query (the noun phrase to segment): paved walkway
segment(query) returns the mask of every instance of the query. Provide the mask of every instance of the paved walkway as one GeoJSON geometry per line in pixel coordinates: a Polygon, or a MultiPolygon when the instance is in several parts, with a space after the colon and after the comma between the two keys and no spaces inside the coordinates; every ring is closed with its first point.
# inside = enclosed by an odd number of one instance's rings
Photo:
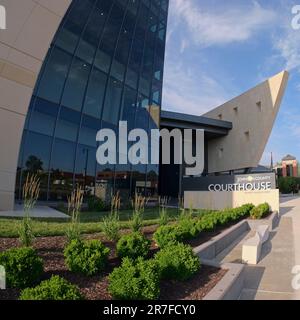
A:
{"type": "MultiPolygon", "coordinates": [[[[69,216],[61,212],[46,206],[38,206],[33,209],[31,213],[31,217],[36,218],[52,218],[67,219],[70,217],[69,216]]],[[[15,217],[20,218],[18,217],[23,217],[24,215],[23,207],[19,205],[16,205],[14,211],[0,211],[0,217],[15,217]]]]}
{"type": "MultiPolygon", "coordinates": [[[[300,197],[281,198],[281,220],[277,229],[270,234],[270,240],[263,246],[262,253],[262,258],[257,266],[246,266],[245,286],[240,297],[241,300],[289,300],[300,299],[300,291],[295,291],[292,287],[292,281],[294,276],[291,271],[295,265],[300,265],[300,197]]],[[[254,232],[250,231],[237,240],[231,247],[217,257],[217,261],[222,262],[230,262],[241,263],[242,249],[242,245],[245,240],[253,236],[254,232]]]]}

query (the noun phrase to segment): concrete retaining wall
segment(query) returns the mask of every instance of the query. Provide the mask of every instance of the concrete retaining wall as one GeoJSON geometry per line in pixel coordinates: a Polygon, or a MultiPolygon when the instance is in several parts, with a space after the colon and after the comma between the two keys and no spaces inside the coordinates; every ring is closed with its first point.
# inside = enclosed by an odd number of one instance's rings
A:
{"type": "Polygon", "coordinates": [[[213,263],[209,261],[202,261],[203,264],[208,265],[227,270],[226,274],[223,278],[206,296],[203,300],[238,300],[240,296],[242,290],[244,286],[245,276],[245,265],[239,264],[228,263],[221,265],[213,263]]]}
{"type": "Polygon", "coordinates": [[[208,260],[212,260],[219,254],[229,246],[240,236],[246,232],[250,229],[248,222],[244,220],[225,231],[211,240],[194,249],[194,252],[202,259],[208,260]]]}

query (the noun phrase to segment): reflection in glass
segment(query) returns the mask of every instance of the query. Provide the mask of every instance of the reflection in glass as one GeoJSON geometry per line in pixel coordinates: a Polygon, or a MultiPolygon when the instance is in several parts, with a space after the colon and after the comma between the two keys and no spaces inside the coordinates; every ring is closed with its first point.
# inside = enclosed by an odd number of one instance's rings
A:
{"type": "Polygon", "coordinates": [[[165,45],[165,40],[168,0],[163,0],[73,0],[50,47],[38,78],[26,120],[18,164],[16,187],[16,196],[21,198],[21,186],[27,173],[36,172],[40,175],[42,183],[41,200],[54,201],[65,201],[75,185],[82,185],[86,195],[94,194],[108,201],[112,193],[119,191],[124,201],[136,192],[153,196],[157,195],[158,166],[136,165],[105,165],[101,166],[96,163],[96,153],[97,149],[96,134],[100,128],[110,128],[116,131],[120,120],[128,121],[128,129],[141,128],[148,131],[159,125],[165,45]]]}

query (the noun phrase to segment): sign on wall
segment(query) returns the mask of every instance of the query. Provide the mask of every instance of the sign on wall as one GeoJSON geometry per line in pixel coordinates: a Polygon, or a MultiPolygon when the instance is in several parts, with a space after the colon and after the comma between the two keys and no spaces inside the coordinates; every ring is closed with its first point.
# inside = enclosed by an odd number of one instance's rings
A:
{"type": "Polygon", "coordinates": [[[276,184],[275,173],[265,173],[261,174],[237,175],[210,176],[205,177],[183,178],[183,191],[202,191],[219,192],[252,191],[265,191],[269,190],[276,189],[276,184]]]}

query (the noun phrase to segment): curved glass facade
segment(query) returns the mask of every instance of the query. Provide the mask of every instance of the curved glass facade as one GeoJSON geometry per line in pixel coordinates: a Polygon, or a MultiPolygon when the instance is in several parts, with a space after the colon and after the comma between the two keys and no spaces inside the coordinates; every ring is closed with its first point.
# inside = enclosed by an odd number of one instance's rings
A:
{"type": "Polygon", "coordinates": [[[82,185],[87,194],[95,194],[102,198],[108,198],[112,192],[120,191],[123,197],[129,196],[136,192],[141,192],[153,197],[157,194],[158,174],[158,165],[115,165],[99,166],[96,161],[96,132],[102,128],[111,128],[117,130],[119,120],[127,120],[129,129],[137,127],[149,130],[159,126],[168,6],[168,0],[73,0],[71,5],[52,43],[39,76],[30,105],[24,131],[18,166],[16,197],[21,198],[21,187],[28,172],[38,172],[41,177],[41,200],[54,201],[66,200],[67,196],[75,185],[82,185]]]}

